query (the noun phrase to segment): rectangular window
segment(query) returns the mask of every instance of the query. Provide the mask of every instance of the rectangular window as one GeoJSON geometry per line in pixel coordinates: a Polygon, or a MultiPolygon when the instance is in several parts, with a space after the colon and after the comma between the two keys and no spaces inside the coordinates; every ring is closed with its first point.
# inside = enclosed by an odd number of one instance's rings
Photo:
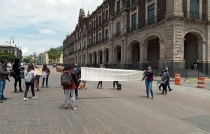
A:
{"type": "Polygon", "coordinates": [[[99,42],[101,42],[101,33],[99,33],[99,42]]]}
{"type": "Polygon", "coordinates": [[[136,30],[136,13],[132,15],[132,31],[136,30]]]}
{"type": "Polygon", "coordinates": [[[108,19],[108,10],[106,10],[106,23],[108,19]]]}
{"type": "Polygon", "coordinates": [[[121,13],[120,12],[120,0],[117,2],[117,14],[121,13]]]}
{"type": "Polygon", "coordinates": [[[153,5],[148,6],[148,25],[154,24],[155,22],[154,16],[154,12],[155,8],[154,9],[155,4],[151,4],[153,5]]]}
{"type": "Polygon", "coordinates": [[[132,1],[132,5],[136,3],[136,0],[132,0],[131,3],[132,1]]]}
{"type": "Polygon", "coordinates": [[[105,32],[105,37],[107,40],[109,35],[108,34],[108,29],[106,29],[105,32]]]}
{"type": "Polygon", "coordinates": [[[98,23],[100,27],[101,24],[101,14],[99,17],[99,22],[98,23]]]}
{"type": "Polygon", "coordinates": [[[94,19],[94,26],[93,26],[95,30],[96,26],[96,21],[94,19]]]}
{"type": "Polygon", "coordinates": [[[116,24],[116,36],[119,36],[121,32],[120,27],[120,22],[116,24]]]}
{"type": "Polygon", "coordinates": [[[199,1],[197,0],[190,0],[190,18],[193,19],[199,19],[199,1]]]}

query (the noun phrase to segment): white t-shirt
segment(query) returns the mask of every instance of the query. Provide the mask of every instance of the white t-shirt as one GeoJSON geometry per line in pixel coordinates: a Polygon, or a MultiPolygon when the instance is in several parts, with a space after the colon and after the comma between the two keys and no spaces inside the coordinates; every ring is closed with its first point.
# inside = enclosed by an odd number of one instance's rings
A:
{"type": "Polygon", "coordinates": [[[36,72],[33,70],[29,71],[31,72],[26,72],[28,71],[26,70],[25,69],[24,76],[27,76],[27,73],[31,73],[33,79],[36,75],[36,72]]]}

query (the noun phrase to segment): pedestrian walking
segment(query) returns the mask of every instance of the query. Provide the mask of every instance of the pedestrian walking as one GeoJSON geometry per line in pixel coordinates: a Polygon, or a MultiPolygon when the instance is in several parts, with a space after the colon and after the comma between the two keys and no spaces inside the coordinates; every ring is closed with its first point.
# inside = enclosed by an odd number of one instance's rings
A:
{"type": "Polygon", "coordinates": [[[48,84],[48,80],[50,72],[50,69],[46,66],[48,65],[44,64],[42,70],[42,79],[43,77],[42,83],[42,87],[40,88],[44,88],[45,78],[46,80],[46,88],[49,88],[48,84]]]}
{"type": "Polygon", "coordinates": [[[142,81],[145,79],[146,90],[147,98],[149,98],[149,90],[151,94],[152,99],[154,97],[152,87],[152,82],[154,77],[153,74],[153,73],[152,69],[149,65],[148,70],[144,70],[144,78],[143,76],[142,81]]]}
{"type": "MultiPolygon", "coordinates": [[[[117,87],[118,84],[118,81],[113,81],[113,90],[115,90],[115,83],[117,87]]],[[[115,69],[119,69],[118,64],[117,66],[116,64],[115,69]]]]}
{"type": "Polygon", "coordinates": [[[23,101],[27,101],[28,99],[27,94],[29,90],[30,86],[31,87],[32,97],[33,99],[37,98],[35,95],[34,87],[34,83],[36,76],[36,72],[35,74],[34,68],[32,64],[29,64],[27,69],[24,73],[24,77],[25,81],[26,89],[24,93],[24,96],[23,101]]]}
{"type": "Polygon", "coordinates": [[[22,87],[21,82],[21,73],[20,75],[21,69],[20,70],[21,63],[19,59],[15,59],[14,62],[13,67],[12,68],[15,74],[14,76],[13,74],[14,82],[15,80],[14,85],[14,92],[17,93],[18,93],[17,87],[17,83],[19,83],[19,92],[23,92],[22,88],[21,85],[22,87]]]}
{"type": "Polygon", "coordinates": [[[166,68],[163,74],[163,79],[164,83],[163,90],[162,94],[167,94],[167,87],[169,83],[170,75],[170,74],[166,68]]]}
{"type": "MultiPolygon", "coordinates": [[[[174,90],[170,87],[170,79],[169,77],[169,81],[167,86],[169,90],[170,91],[174,90]]],[[[166,69],[169,74],[171,77],[171,73],[169,71],[168,66],[165,66],[165,71],[166,69]]]]}
{"type": "Polygon", "coordinates": [[[8,79],[9,74],[9,70],[8,72],[6,67],[7,63],[7,60],[5,59],[1,59],[0,68],[0,103],[3,103],[3,100],[7,99],[4,95],[4,91],[6,83],[6,79],[8,79]]]}
{"type": "Polygon", "coordinates": [[[72,65],[68,65],[64,67],[64,72],[62,73],[69,73],[69,76],[70,74],[72,78],[71,85],[67,86],[63,86],[65,96],[64,94],[64,102],[65,106],[64,109],[65,109],[69,108],[67,107],[68,103],[68,98],[70,93],[71,93],[72,109],[73,110],[77,109],[76,105],[75,104],[75,90],[79,85],[79,84],[76,74],[72,65]]]}
{"type": "MultiPolygon", "coordinates": [[[[97,87],[98,89],[99,87],[99,85],[101,90],[102,88],[102,81],[99,81],[97,87]]],[[[102,64],[100,64],[100,68],[104,68],[106,67],[102,64]]]]}

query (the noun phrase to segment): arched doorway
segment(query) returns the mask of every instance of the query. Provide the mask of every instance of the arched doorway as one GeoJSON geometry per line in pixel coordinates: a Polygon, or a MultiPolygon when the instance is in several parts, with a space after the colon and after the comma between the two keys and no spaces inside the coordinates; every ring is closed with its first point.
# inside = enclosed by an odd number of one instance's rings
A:
{"type": "Polygon", "coordinates": [[[160,40],[158,36],[154,35],[150,35],[152,36],[147,37],[145,41],[144,42],[145,45],[147,45],[147,58],[148,66],[150,66],[154,69],[158,69],[160,56],[160,49],[159,40],[160,40]]]}
{"type": "Polygon", "coordinates": [[[119,45],[117,45],[114,50],[114,62],[115,64],[119,64],[121,61],[121,46],[119,45]]]}
{"type": "Polygon", "coordinates": [[[203,52],[202,45],[199,45],[198,43],[199,41],[203,41],[203,39],[201,35],[197,33],[190,32],[186,34],[184,38],[184,56],[185,64],[185,68],[193,67],[193,64],[196,59],[201,60],[203,60],[203,55],[202,57],[203,52]]]}
{"type": "Polygon", "coordinates": [[[102,60],[103,56],[102,58],[102,51],[101,50],[99,51],[98,52],[99,64],[102,64],[103,61],[102,60]]]}
{"type": "Polygon", "coordinates": [[[104,51],[105,54],[104,58],[105,56],[105,60],[104,60],[106,64],[109,62],[109,49],[107,47],[104,51]]]}
{"type": "Polygon", "coordinates": [[[131,48],[130,52],[131,50],[131,57],[132,67],[134,68],[138,68],[139,66],[140,57],[139,59],[140,55],[140,48],[139,47],[140,43],[137,41],[132,41],[129,45],[130,49],[131,48]]]}
{"type": "Polygon", "coordinates": [[[92,54],[90,52],[89,57],[89,64],[92,64],[92,54]]]}

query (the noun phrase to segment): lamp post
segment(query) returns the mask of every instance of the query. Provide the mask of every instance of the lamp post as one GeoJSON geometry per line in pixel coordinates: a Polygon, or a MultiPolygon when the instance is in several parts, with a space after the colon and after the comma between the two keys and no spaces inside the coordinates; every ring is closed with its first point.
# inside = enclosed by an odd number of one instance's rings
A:
{"type": "Polygon", "coordinates": [[[9,43],[10,47],[12,42],[14,44],[15,37],[10,37],[10,41],[8,42],[7,40],[6,43],[9,43]]]}

